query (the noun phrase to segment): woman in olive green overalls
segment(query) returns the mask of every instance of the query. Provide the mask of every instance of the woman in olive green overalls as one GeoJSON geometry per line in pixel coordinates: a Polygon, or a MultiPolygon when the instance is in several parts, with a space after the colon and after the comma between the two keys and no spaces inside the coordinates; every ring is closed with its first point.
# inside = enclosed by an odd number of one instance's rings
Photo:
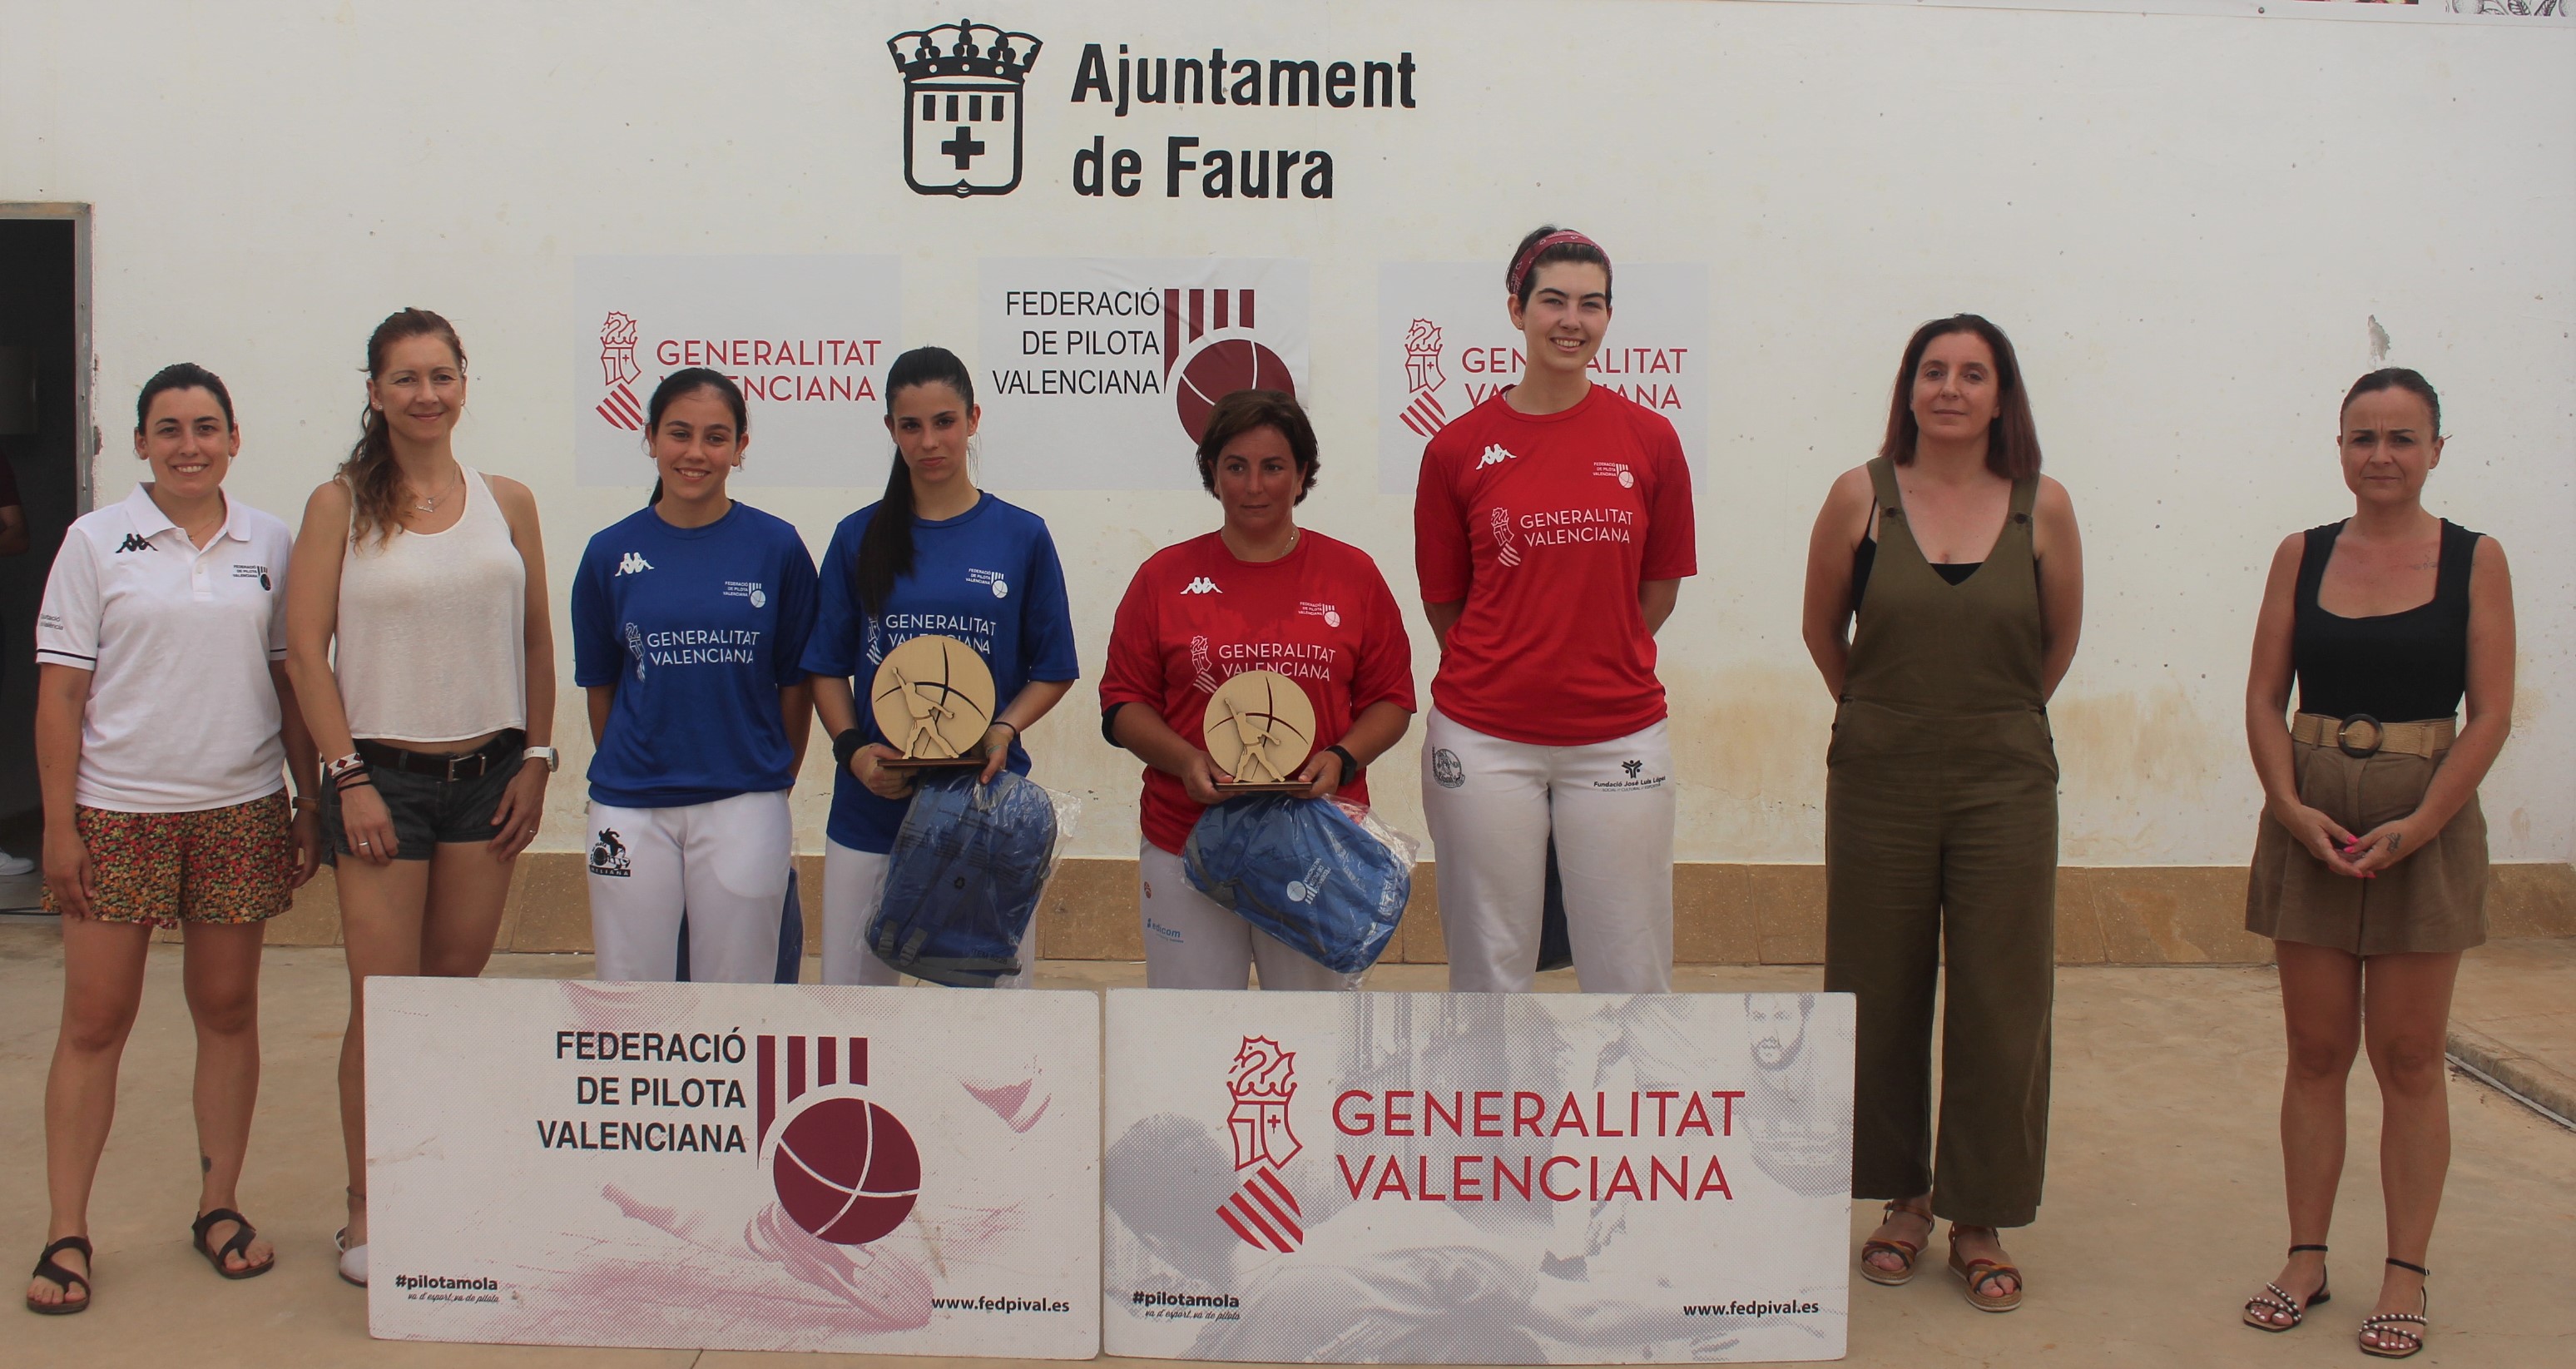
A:
{"type": "Polygon", "coordinates": [[[1939,1214],[1952,1221],[1949,1263],[1975,1307],[2004,1312],[2020,1304],[2022,1282],[1996,1232],[2034,1220],[2044,1173],[2048,1108],[2058,773],[2044,707],[2074,655],[2081,613],[2081,545],[2064,487],[2038,474],[2041,454],[2016,358],[2001,330],[1979,316],[1963,315],[1924,324],[1905,349],[1881,457],[1837,479],[1811,536],[1804,609],[1804,639],[1839,707],[1828,755],[1826,989],[1857,994],[1854,1196],[1887,1199],[1886,1220],[1863,1248],[1861,1273],[1881,1285],[1906,1282],[1939,1214]],[[1937,1156],[1933,1144],[1930,1055],[1936,975],[1948,967],[1937,1156]]]}

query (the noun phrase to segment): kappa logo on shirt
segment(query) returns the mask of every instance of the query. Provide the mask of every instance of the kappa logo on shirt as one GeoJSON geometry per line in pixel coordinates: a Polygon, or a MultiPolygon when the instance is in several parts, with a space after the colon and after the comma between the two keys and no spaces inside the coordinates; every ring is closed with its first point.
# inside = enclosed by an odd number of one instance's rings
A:
{"type": "Polygon", "coordinates": [[[989,585],[992,596],[998,599],[1007,598],[1009,590],[1006,578],[1003,572],[972,568],[968,568],[967,577],[969,583],[989,585]]]}
{"type": "Polygon", "coordinates": [[[1337,627],[1341,625],[1341,616],[1334,605],[1321,603],[1301,602],[1298,607],[1298,611],[1301,616],[1317,616],[1322,618],[1328,626],[1337,627]]]}
{"type": "Polygon", "coordinates": [[[1184,594],[1195,595],[1222,593],[1221,589],[1209,577],[1202,575],[1192,579],[1180,592],[1184,594]]]}
{"type": "Polygon", "coordinates": [[[632,574],[637,574],[654,569],[650,562],[639,552],[627,552],[622,558],[612,578],[632,574]]]}
{"type": "Polygon", "coordinates": [[[1477,464],[1480,469],[1497,465],[1507,460],[1516,458],[1517,454],[1498,443],[1488,445],[1477,464]]]}
{"type": "Polygon", "coordinates": [[[138,551],[151,551],[156,549],[155,544],[136,533],[129,532],[115,550],[119,554],[138,551]]]}

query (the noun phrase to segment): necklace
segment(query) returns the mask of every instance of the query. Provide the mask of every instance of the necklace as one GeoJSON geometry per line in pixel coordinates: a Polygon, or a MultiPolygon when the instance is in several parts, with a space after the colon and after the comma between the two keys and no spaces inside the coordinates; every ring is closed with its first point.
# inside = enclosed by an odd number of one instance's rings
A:
{"type": "Polygon", "coordinates": [[[415,511],[426,513],[434,513],[446,497],[456,491],[461,485],[462,474],[461,467],[455,472],[447,489],[423,502],[415,491],[413,495],[412,506],[415,511]]]}

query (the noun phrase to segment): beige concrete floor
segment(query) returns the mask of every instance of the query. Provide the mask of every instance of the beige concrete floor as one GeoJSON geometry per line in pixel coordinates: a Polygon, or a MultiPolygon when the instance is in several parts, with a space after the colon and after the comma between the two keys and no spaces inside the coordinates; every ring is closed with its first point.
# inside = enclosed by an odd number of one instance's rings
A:
{"type": "MultiPolygon", "coordinates": [[[[2274,1272],[2284,1240],[2274,1123],[2282,1034],[2268,970],[2068,968],[2059,973],[2052,1171],[2043,1217],[2010,1245],[2032,1280],[2028,1303],[2013,1316],[1985,1316],[1963,1305],[1934,1245],[1926,1274],[1902,1290],[1854,1284],[1850,1362],[1858,1365],[2283,1366],[2358,1364],[2352,1330],[2375,1292],[2381,1216],[2375,1177],[2376,1093],[2365,1067],[2353,1082],[2350,1157],[2332,1267],[2339,1295],[2297,1331],[2273,1337],[2237,1325],[2240,1300],[2274,1272]]],[[[819,1364],[825,1357],[440,1345],[368,1341],[362,1296],[334,1278],[330,1234],[340,1221],[341,1167],[332,1076],[345,1007],[344,968],[331,949],[273,949],[264,980],[265,1083],[242,1205],[281,1246],[277,1270],[253,1282],[222,1282],[187,1247],[195,1171],[187,1100],[192,1041],[178,986],[178,948],[155,947],[145,1008],[124,1059],[119,1126],[107,1149],[91,1218],[98,1254],[98,1307],[76,1318],[44,1319],[1,1308],[0,1364],[27,1369],[294,1365],[656,1367],[819,1364]]],[[[2576,1363],[2576,1307],[2565,1272],[2576,1267],[2576,1136],[2473,1081],[2453,1079],[2455,1155],[2442,1226],[2433,1250],[2433,1333],[2420,1365],[2537,1366],[2576,1363]]],[[[0,1256],[25,1268],[45,1234],[40,1095],[60,1002],[59,940],[50,922],[0,918],[0,1150],[14,1171],[0,1186],[0,1256]]],[[[1688,967],[1678,987],[1702,990],[1812,988],[1815,969],[1688,967]]],[[[1139,966],[1060,962],[1045,967],[1041,984],[1080,988],[1141,982],[1139,966]]],[[[545,977],[587,975],[587,957],[501,957],[493,973],[545,977]]],[[[1373,981],[1379,988],[1441,988],[1438,967],[1393,967],[1373,981]]],[[[893,1365],[892,1358],[828,1357],[855,1365],[893,1365]]],[[[1855,1241],[1876,1214],[1854,1212],[1855,1241]]]]}

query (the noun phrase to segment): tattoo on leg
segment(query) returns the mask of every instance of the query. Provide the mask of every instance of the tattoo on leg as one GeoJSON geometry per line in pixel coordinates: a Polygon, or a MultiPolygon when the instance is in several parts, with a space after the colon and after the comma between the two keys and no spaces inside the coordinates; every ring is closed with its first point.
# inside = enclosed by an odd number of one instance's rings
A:
{"type": "Polygon", "coordinates": [[[212,1165],[211,1158],[201,1153],[200,1157],[201,1173],[211,1173],[212,1165]]]}

